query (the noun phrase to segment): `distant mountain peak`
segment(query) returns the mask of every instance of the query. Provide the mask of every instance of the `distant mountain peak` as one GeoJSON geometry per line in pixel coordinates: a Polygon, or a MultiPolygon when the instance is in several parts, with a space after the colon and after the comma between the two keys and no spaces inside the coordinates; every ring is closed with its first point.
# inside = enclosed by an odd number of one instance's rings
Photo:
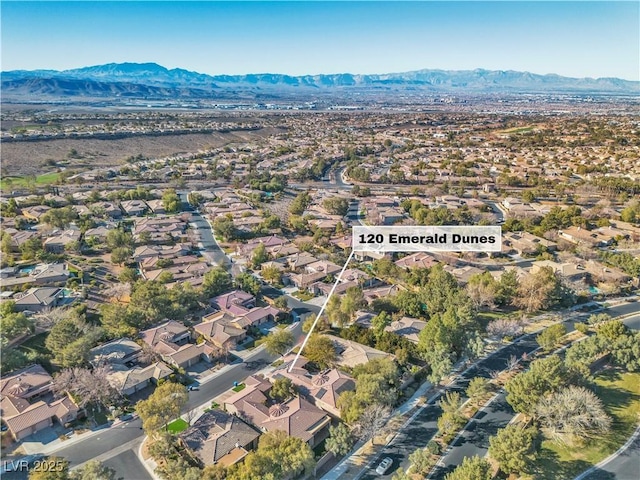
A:
{"type": "MultiPolygon", "coordinates": [[[[481,68],[466,70],[422,69],[416,71],[382,74],[353,74],[347,73],[294,76],[285,74],[269,73],[238,75],[209,75],[178,68],[170,69],[153,62],[142,63],[126,62],[105,64],[61,71],[46,70],[2,72],[2,87],[5,94],[13,92],[20,95],[29,95],[30,84],[34,86],[33,95],[36,96],[43,91],[35,89],[35,85],[46,85],[41,83],[29,83],[29,79],[65,80],[64,92],[72,92],[73,88],[68,80],[77,80],[78,95],[84,95],[87,88],[81,81],[119,84],[119,87],[107,88],[105,84],[98,89],[106,92],[123,89],[129,92],[146,90],[135,87],[150,87],[186,98],[192,92],[200,98],[208,93],[211,97],[225,89],[232,95],[238,92],[258,96],[267,90],[285,96],[295,88],[296,92],[333,91],[367,90],[373,94],[377,91],[388,92],[475,93],[571,93],[640,94],[640,83],[614,78],[573,78],[552,74],[543,75],[511,70],[489,70],[481,68]]],[[[55,83],[47,85],[52,92],[56,90],[55,83]]]]}

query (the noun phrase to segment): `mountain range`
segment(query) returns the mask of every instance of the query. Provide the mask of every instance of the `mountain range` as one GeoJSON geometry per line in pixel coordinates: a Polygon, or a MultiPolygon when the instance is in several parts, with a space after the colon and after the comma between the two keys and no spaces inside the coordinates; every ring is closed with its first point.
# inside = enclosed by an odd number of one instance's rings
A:
{"type": "Polygon", "coordinates": [[[295,93],[369,92],[470,93],[578,93],[601,94],[640,94],[640,82],[611,78],[571,78],[553,74],[542,75],[526,72],[476,69],[457,71],[427,69],[409,72],[384,74],[327,74],[296,76],[269,73],[238,75],[209,75],[178,68],[168,69],[155,63],[112,63],[108,64],[61,71],[53,70],[20,70],[1,72],[2,96],[57,97],[119,97],[204,99],[230,95],[234,93],[257,96],[268,94],[278,94],[284,96],[295,93]]]}

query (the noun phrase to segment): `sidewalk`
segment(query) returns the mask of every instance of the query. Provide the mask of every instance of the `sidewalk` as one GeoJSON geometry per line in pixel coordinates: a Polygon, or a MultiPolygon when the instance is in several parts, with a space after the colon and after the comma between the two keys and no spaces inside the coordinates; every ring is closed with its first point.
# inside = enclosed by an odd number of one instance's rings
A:
{"type": "Polygon", "coordinates": [[[375,460],[380,450],[393,441],[396,436],[413,418],[420,410],[423,406],[419,406],[420,401],[433,387],[431,383],[425,381],[407,401],[397,408],[392,416],[397,416],[408,417],[402,425],[393,435],[389,435],[383,445],[371,445],[369,440],[366,442],[360,441],[356,443],[351,453],[349,454],[330,471],[323,476],[320,480],[357,479],[361,475],[362,467],[375,460]]]}

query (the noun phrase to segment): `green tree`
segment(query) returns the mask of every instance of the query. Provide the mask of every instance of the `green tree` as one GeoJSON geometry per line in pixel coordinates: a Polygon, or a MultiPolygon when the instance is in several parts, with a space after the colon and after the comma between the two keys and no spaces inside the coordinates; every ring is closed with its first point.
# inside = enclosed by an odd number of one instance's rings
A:
{"type": "Polygon", "coordinates": [[[348,212],[349,206],[349,202],[347,198],[341,197],[331,197],[324,200],[323,203],[324,208],[330,213],[334,215],[344,216],[348,212]]]}
{"type": "Polygon", "coordinates": [[[636,201],[638,200],[632,202],[626,207],[621,211],[621,219],[626,222],[637,224],[640,223],[640,201],[636,201]]]}
{"type": "Polygon", "coordinates": [[[214,297],[228,291],[232,288],[232,282],[231,275],[222,267],[216,267],[205,274],[203,281],[202,288],[203,295],[207,298],[214,297]]]}
{"type": "Polygon", "coordinates": [[[217,217],[214,221],[212,225],[214,233],[221,238],[226,241],[231,241],[237,238],[237,230],[234,223],[233,218],[225,217],[217,217]]]}
{"type": "Polygon", "coordinates": [[[466,390],[466,393],[472,403],[478,405],[480,400],[484,398],[490,390],[490,385],[487,379],[480,377],[473,377],[470,381],[468,386],[466,390]]]}
{"type": "Polygon", "coordinates": [[[501,471],[507,474],[515,474],[520,475],[528,472],[536,458],[536,451],[538,432],[535,427],[525,428],[514,424],[499,430],[495,436],[490,437],[489,455],[498,462],[501,471]]]}
{"type": "Polygon", "coordinates": [[[463,458],[463,462],[454,470],[445,477],[445,480],[491,480],[492,476],[492,469],[490,463],[486,460],[477,456],[463,458]]]}
{"type": "Polygon", "coordinates": [[[70,206],[60,208],[54,208],[44,213],[40,219],[42,223],[45,223],[54,228],[64,229],[71,223],[78,218],[78,213],[70,206]]]}
{"type": "Polygon", "coordinates": [[[259,245],[253,250],[252,255],[252,259],[251,261],[254,268],[257,268],[269,259],[269,256],[263,243],[259,243],[259,245]]]}
{"type": "Polygon", "coordinates": [[[315,464],[313,452],[307,443],[297,437],[289,436],[283,431],[276,431],[263,434],[260,438],[257,450],[249,454],[242,463],[235,464],[229,471],[228,480],[279,480],[296,476],[305,471],[310,472],[315,464]]]}
{"type": "Polygon", "coordinates": [[[286,296],[280,296],[274,300],[274,306],[282,310],[288,310],[288,301],[286,296]]]}
{"type": "Polygon", "coordinates": [[[118,277],[118,280],[123,283],[127,283],[134,284],[138,278],[138,274],[136,269],[129,267],[124,267],[118,277]]]}
{"type": "Polygon", "coordinates": [[[596,331],[598,336],[605,339],[609,342],[613,342],[619,338],[627,334],[628,330],[622,321],[618,320],[612,320],[600,324],[596,327],[596,331]]]}
{"type": "Polygon", "coordinates": [[[156,388],[156,390],[145,400],[139,401],[136,405],[136,410],[142,421],[145,432],[150,435],[162,428],[166,428],[168,423],[179,416],[181,410],[188,400],[188,394],[186,389],[183,385],[170,382],[166,382],[156,388]]]}
{"type": "Polygon", "coordinates": [[[414,472],[420,475],[427,475],[435,463],[435,458],[427,451],[425,449],[419,448],[409,455],[409,460],[410,464],[413,468],[414,472]]]}
{"type": "Polygon", "coordinates": [[[261,288],[261,284],[259,280],[249,273],[243,272],[236,276],[234,280],[236,287],[255,296],[259,295],[261,288]]]}
{"type": "Polygon", "coordinates": [[[113,229],[108,232],[106,236],[106,245],[110,251],[121,247],[132,248],[134,243],[133,238],[131,234],[120,229],[113,229]]]}
{"type": "Polygon", "coordinates": [[[70,480],[69,471],[69,464],[66,459],[59,457],[48,457],[43,460],[34,468],[29,471],[29,480],[70,480]]]}
{"type": "Polygon", "coordinates": [[[282,280],[282,273],[277,267],[273,266],[268,266],[261,269],[261,274],[264,279],[268,282],[273,285],[279,285],[282,280]]]}
{"type": "Polygon", "coordinates": [[[531,415],[541,398],[548,394],[558,390],[568,379],[567,371],[560,358],[556,354],[549,357],[532,362],[529,371],[518,374],[508,382],[505,386],[507,393],[507,402],[512,406],[515,411],[531,415]]]}
{"type": "Polygon", "coordinates": [[[326,449],[338,457],[346,456],[351,450],[354,444],[354,438],[348,426],[344,423],[340,423],[336,426],[331,426],[329,430],[329,437],[326,442],[326,449]]]}
{"type": "Polygon", "coordinates": [[[283,377],[275,380],[272,387],[270,391],[270,396],[275,400],[279,402],[284,402],[288,400],[297,394],[297,388],[288,377],[283,377]]]}
{"type": "Polygon", "coordinates": [[[515,270],[508,270],[503,273],[497,287],[496,298],[496,302],[501,305],[510,305],[517,294],[519,283],[516,272],[515,270]]]}
{"type": "Polygon", "coordinates": [[[90,460],[81,467],[71,472],[69,476],[70,480],[116,480],[116,471],[95,460],[90,460]]]}
{"type": "Polygon", "coordinates": [[[386,327],[390,325],[392,321],[391,317],[388,313],[383,311],[379,313],[379,314],[372,318],[371,323],[374,332],[377,336],[381,336],[384,332],[386,327]]]}
{"type": "Polygon", "coordinates": [[[536,340],[541,347],[546,351],[550,351],[559,343],[561,339],[567,332],[566,327],[562,324],[555,324],[550,326],[538,335],[536,336],[536,340]]]}
{"type": "Polygon", "coordinates": [[[301,215],[311,202],[311,196],[306,192],[300,192],[295,198],[289,207],[289,212],[293,215],[301,215]]]}
{"type": "Polygon", "coordinates": [[[164,208],[167,213],[175,213],[181,211],[181,201],[175,190],[169,189],[164,191],[161,199],[164,208]]]}
{"type": "Polygon", "coordinates": [[[283,329],[278,329],[267,336],[264,341],[264,345],[267,352],[272,355],[284,355],[294,344],[295,340],[293,334],[289,330],[283,329]]]}
{"type": "Polygon", "coordinates": [[[322,368],[326,368],[332,364],[337,358],[337,354],[333,343],[329,337],[314,333],[310,337],[304,350],[302,353],[307,359],[322,368]]]}
{"type": "Polygon", "coordinates": [[[119,247],[112,250],[111,255],[111,261],[113,264],[122,265],[130,261],[131,260],[132,250],[127,247],[119,247]]]}

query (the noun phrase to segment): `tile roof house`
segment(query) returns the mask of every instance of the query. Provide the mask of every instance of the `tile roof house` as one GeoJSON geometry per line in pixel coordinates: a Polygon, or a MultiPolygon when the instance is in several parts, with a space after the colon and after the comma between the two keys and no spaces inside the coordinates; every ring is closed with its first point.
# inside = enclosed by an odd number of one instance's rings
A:
{"type": "Polygon", "coordinates": [[[172,369],[162,362],[156,362],[144,367],[137,367],[129,368],[121,364],[111,364],[111,371],[107,377],[110,384],[123,395],[131,395],[147,387],[151,384],[157,384],[158,381],[167,377],[173,373],[172,369]]]}
{"type": "Polygon", "coordinates": [[[278,403],[268,406],[269,400],[265,394],[270,390],[271,384],[267,381],[252,375],[245,382],[246,388],[225,400],[225,409],[229,412],[239,416],[264,431],[281,430],[290,435],[301,439],[313,447],[326,438],[331,420],[324,412],[299,396],[282,403],[278,403]]]}
{"type": "Polygon", "coordinates": [[[149,208],[147,204],[142,200],[130,200],[128,201],[122,201],[121,204],[122,209],[126,212],[127,215],[132,216],[139,216],[143,215],[145,211],[149,208]]]}
{"type": "Polygon", "coordinates": [[[66,246],[74,242],[78,242],[81,237],[81,233],[79,229],[70,228],[65,230],[54,232],[54,234],[43,241],[43,246],[46,251],[52,253],[63,253],[66,246]]]}
{"type": "Polygon", "coordinates": [[[336,362],[339,366],[352,367],[366,363],[377,358],[393,358],[394,356],[385,352],[360,344],[356,342],[344,339],[331,335],[325,335],[333,342],[338,358],[336,362]]]}
{"type": "Polygon", "coordinates": [[[346,391],[351,391],[355,390],[355,380],[351,376],[336,369],[328,369],[316,374],[312,374],[304,368],[307,361],[303,356],[299,358],[294,369],[290,372],[288,371],[294,356],[292,355],[283,359],[284,363],[271,373],[270,378],[274,380],[285,377],[290,379],[299,389],[299,393],[316,406],[320,408],[334,417],[340,418],[340,411],[337,405],[338,397],[346,391]]]}
{"type": "Polygon", "coordinates": [[[161,356],[165,361],[180,368],[185,368],[199,362],[201,359],[209,361],[213,352],[212,348],[204,344],[197,345],[188,342],[192,335],[185,326],[178,322],[171,320],[160,325],[150,328],[140,333],[142,340],[161,356]]]}
{"type": "Polygon", "coordinates": [[[235,416],[218,410],[211,410],[203,414],[186,430],[179,434],[179,439],[191,456],[196,459],[203,466],[218,464],[229,466],[234,464],[241,460],[252,450],[256,448],[260,433],[235,416]]]}
{"type": "Polygon", "coordinates": [[[400,319],[393,322],[385,328],[385,331],[394,333],[404,337],[417,345],[419,338],[419,333],[427,326],[427,322],[418,319],[407,317],[403,317],[400,319]]]}
{"type": "Polygon", "coordinates": [[[395,265],[401,268],[409,269],[412,268],[430,268],[438,263],[436,259],[432,256],[425,252],[419,252],[406,256],[396,261],[395,265]]]}
{"type": "Polygon", "coordinates": [[[128,364],[135,363],[142,351],[142,347],[130,339],[126,338],[120,338],[93,348],[89,352],[89,361],[94,367],[103,364],[128,364]]]}
{"type": "Polygon", "coordinates": [[[217,312],[203,317],[203,321],[193,327],[196,333],[203,336],[206,341],[210,342],[218,348],[227,349],[232,349],[246,337],[246,331],[235,323],[237,317],[226,312],[217,312]]]}
{"type": "Polygon", "coordinates": [[[51,426],[55,420],[62,425],[76,419],[79,409],[72,399],[66,396],[57,400],[45,401],[39,398],[50,393],[52,378],[40,365],[32,365],[6,376],[0,380],[0,408],[3,420],[15,440],[20,440],[28,436],[51,426]]]}
{"type": "Polygon", "coordinates": [[[35,287],[16,295],[12,298],[15,300],[15,307],[16,311],[28,311],[39,312],[59,305],[62,303],[64,296],[64,292],[62,288],[52,287],[35,287]]]}

